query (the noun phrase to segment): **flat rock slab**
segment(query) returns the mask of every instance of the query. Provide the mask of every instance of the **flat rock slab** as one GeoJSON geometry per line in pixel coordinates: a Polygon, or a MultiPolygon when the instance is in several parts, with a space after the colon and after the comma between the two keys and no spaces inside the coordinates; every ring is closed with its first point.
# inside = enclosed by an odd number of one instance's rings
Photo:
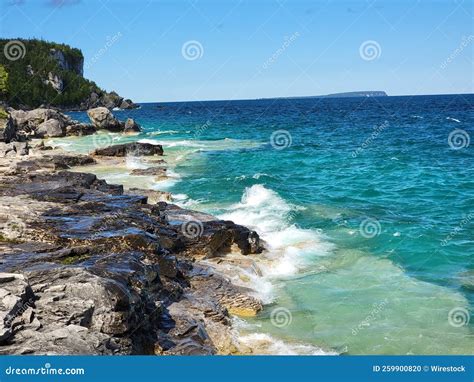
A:
{"type": "Polygon", "coordinates": [[[134,142],[130,143],[117,145],[96,149],[93,153],[93,155],[100,156],[113,156],[117,157],[134,156],[146,156],[163,155],[163,149],[161,145],[156,145],[145,143],[134,142]]]}

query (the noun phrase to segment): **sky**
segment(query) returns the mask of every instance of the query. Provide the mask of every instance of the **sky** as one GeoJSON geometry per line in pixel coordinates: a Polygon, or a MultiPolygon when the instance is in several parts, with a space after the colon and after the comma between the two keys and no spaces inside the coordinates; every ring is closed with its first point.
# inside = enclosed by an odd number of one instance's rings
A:
{"type": "Polygon", "coordinates": [[[377,1],[237,0],[204,1],[164,0],[121,1],[115,0],[1,0],[0,33],[2,38],[36,38],[65,43],[81,49],[85,57],[85,77],[91,79],[108,91],[115,90],[121,95],[136,102],[247,99],[292,96],[308,96],[360,90],[382,90],[395,95],[473,93],[474,85],[474,2],[470,0],[377,1]]]}

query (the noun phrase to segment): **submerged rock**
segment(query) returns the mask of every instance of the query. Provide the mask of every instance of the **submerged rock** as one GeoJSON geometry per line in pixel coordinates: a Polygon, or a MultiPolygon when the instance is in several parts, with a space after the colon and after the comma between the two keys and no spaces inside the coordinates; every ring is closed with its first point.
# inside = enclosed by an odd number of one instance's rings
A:
{"type": "Polygon", "coordinates": [[[163,180],[167,178],[166,168],[160,167],[149,167],[151,168],[141,169],[136,169],[132,170],[131,175],[144,176],[153,176],[156,181],[158,181],[163,180]]]}

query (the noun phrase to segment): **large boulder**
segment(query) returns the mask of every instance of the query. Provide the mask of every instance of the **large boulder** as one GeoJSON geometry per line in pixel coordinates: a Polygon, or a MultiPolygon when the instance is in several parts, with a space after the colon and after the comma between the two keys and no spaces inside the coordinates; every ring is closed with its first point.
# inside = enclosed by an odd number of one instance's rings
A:
{"type": "Polygon", "coordinates": [[[92,124],[98,129],[105,129],[115,131],[119,131],[123,129],[122,125],[114,116],[108,108],[104,107],[98,107],[93,109],[88,110],[87,113],[92,124]]]}
{"type": "Polygon", "coordinates": [[[57,120],[61,129],[62,129],[71,124],[75,123],[70,117],[53,109],[39,108],[29,111],[9,109],[10,114],[14,125],[17,129],[26,133],[27,134],[31,134],[35,133],[37,128],[43,123],[50,120],[57,120]]]}
{"type": "Polygon", "coordinates": [[[59,120],[55,119],[49,119],[38,126],[35,132],[35,136],[39,138],[61,137],[65,136],[65,128],[63,124],[59,120]]]}
{"type": "Polygon", "coordinates": [[[125,133],[129,133],[140,132],[141,130],[140,125],[135,122],[134,119],[130,118],[128,118],[125,123],[123,132],[125,133]]]}
{"type": "Polygon", "coordinates": [[[124,157],[129,155],[134,156],[144,156],[163,155],[163,149],[161,145],[155,145],[147,143],[134,142],[130,143],[111,146],[103,148],[96,149],[92,155],[101,156],[124,157]]]}
{"type": "Polygon", "coordinates": [[[96,130],[94,126],[90,124],[80,123],[75,123],[66,127],[66,135],[69,136],[81,136],[95,134],[96,130]]]}

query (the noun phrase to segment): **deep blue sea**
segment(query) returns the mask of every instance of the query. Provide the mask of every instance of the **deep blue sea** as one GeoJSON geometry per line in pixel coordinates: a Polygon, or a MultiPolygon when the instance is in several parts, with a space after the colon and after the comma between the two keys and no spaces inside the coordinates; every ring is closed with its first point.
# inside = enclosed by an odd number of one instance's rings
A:
{"type": "MultiPolygon", "coordinates": [[[[170,191],[179,205],[205,211],[255,229],[266,242],[268,251],[255,259],[262,274],[239,275],[239,282],[252,288],[268,305],[259,317],[237,321],[243,340],[273,348],[272,352],[291,353],[332,352],[354,354],[474,354],[473,309],[474,299],[474,95],[359,98],[321,98],[143,104],[139,110],[113,112],[119,119],[134,118],[145,130],[137,136],[122,136],[115,134],[57,140],[58,144],[72,150],[89,151],[95,145],[141,140],[163,144],[171,178],[162,182],[130,176],[126,168],[96,170],[100,176],[112,182],[170,191]]],[[[86,120],[86,113],[70,113],[77,119],[86,120]]],[[[128,167],[141,166],[132,158],[128,167]]]]}

